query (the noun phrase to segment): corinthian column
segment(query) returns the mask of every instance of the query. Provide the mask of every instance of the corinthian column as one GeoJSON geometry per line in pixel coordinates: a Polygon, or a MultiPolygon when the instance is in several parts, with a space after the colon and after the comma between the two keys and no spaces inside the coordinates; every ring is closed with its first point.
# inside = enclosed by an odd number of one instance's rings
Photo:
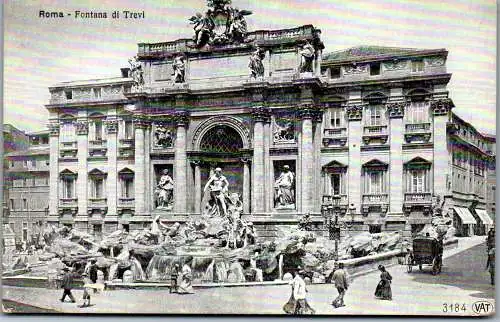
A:
{"type": "Polygon", "coordinates": [[[300,151],[301,167],[301,195],[302,203],[301,201],[302,212],[309,212],[313,211],[314,202],[313,201],[313,193],[312,193],[314,181],[314,172],[313,174],[314,163],[313,128],[312,124],[313,112],[312,107],[305,107],[300,111],[301,121],[301,147],[300,151]]]}
{"type": "Polygon", "coordinates": [[[50,168],[49,175],[49,216],[57,218],[58,212],[59,192],[58,188],[59,178],[59,167],[58,163],[59,159],[59,124],[54,122],[50,122],[49,127],[50,134],[49,141],[50,150],[49,161],[50,168]]]}
{"type": "Polygon", "coordinates": [[[187,174],[186,137],[186,128],[188,120],[187,116],[183,113],[176,116],[176,133],[175,146],[174,169],[174,204],[175,202],[174,209],[176,213],[187,213],[187,174]]]}
{"type": "Polygon", "coordinates": [[[145,212],[145,196],[146,192],[145,179],[145,129],[147,126],[146,122],[142,120],[137,120],[134,122],[135,128],[135,176],[134,180],[135,198],[135,215],[143,215],[145,212]]]}
{"type": "Polygon", "coordinates": [[[201,182],[200,161],[196,160],[195,161],[191,161],[191,163],[194,167],[194,178],[195,188],[194,186],[195,192],[195,205],[194,210],[196,214],[201,214],[201,198],[202,200],[201,182]]]}
{"type": "Polygon", "coordinates": [[[252,175],[252,186],[251,201],[252,205],[251,209],[253,213],[265,211],[265,176],[264,169],[265,171],[264,158],[264,122],[269,116],[269,111],[262,107],[254,108],[253,115],[254,119],[253,150],[252,175]]]}

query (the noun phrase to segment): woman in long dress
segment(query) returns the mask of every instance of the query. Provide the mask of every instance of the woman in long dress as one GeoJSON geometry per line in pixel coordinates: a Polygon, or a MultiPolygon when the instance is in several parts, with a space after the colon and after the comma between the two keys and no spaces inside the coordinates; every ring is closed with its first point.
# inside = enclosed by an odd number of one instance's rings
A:
{"type": "Polygon", "coordinates": [[[392,276],[386,270],[384,266],[383,265],[379,265],[378,267],[381,272],[380,279],[381,279],[376,288],[375,292],[375,296],[380,299],[387,300],[392,300],[392,292],[391,288],[392,276]]]}
{"type": "Polygon", "coordinates": [[[179,277],[180,279],[179,283],[178,284],[178,293],[181,294],[192,294],[194,293],[192,285],[192,272],[191,267],[190,267],[193,260],[193,257],[189,256],[183,266],[179,277]]]}

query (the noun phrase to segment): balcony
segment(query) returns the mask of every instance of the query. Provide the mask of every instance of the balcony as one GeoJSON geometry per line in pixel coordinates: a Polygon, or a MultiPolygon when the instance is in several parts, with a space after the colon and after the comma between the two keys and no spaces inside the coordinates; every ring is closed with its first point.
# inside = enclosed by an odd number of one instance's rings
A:
{"type": "Polygon", "coordinates": [[[94,148],[100,148],[107,147],[107,142],[108,141],[100,139],[102,140],[89,140],[89,149],[94,148]]]}
{"type": "Polygon", "coordinates": [[[431,130],[431,123],[417,123],[413,124],[405,124],[405,132],[404,136],[407,143],[426,143],[430,141],[432,131],[431,130]]]}
{"type": "Polygon", "coordinates": [[[404,211],[407,215],[415,210],[420,210],[425,214],[429,214],[431,210],[432,200],[432,194],[429,192],[420,192],[418,193],[405,193],[404,196],[404,206],[403,204],[404,211]]]}
{"type": "Polygon", "coordinates": [[[380,213],[384,216],[388,209],[388,200],[389,202],[388,194],[384,193],[380,193],[376,194],[363,194],[362,199],[362,213],[367,216],[371,212],[375,212],[380,213]]]}
{"type": "Polygon", "coordinates": [[[70,142],[61,142],[59,146],[60,157],[64,159],[71,158],[76,158],[78,149],[76,141],[72,141],[70,142]]]}
{"type": "Polygon", "coordinates": [[[122,148],[133,148],[134,146],[134,139],[132,138],[121,138],[123,139],[119,139],[119,146],[122,148]]]}
{"type": "Polygon", "coordinates": [[[78,201],[78,199],[76,198],[61,198],[59,201],[59,205],[63,207],[68,206],[76,206],[78,201]]]}
{"type": "Polygon", "coordinates": [[[326,147],[342,147],[346,145],[347,141],[347,129],[344,127],[340,128],[332,128],[324,129],[323,138],[323,146],[326,147]]]}
{"type": "Polygon", "coordinates": [[[133,207],[135,203],[135,198],[130,198],[120,197],[118,201],[118,207],[133,207]]]}
{"type": "Polygon", "coordinates": [[[365,145],[383,145],[387,143],[388,137],[388,129],[387,125],[370,125],[368,126],[364,126],[363,131],[363,138],[362,138],[365,145]]]}
{"type": "Polygon", "coordinates": [[[101,206],[106,205],[107,199],[108,198],[89,198],[89,206],[101,206]]]}

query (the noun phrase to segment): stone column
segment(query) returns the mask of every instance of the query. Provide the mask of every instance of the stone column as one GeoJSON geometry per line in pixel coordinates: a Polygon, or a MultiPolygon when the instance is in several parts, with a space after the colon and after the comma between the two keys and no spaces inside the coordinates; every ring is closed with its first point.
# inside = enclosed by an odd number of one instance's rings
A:
{"type": "Polygon", "coordinates": [[[78,205],[78,217],[88,218],[88,197],[89,199],[88,190],[88,176],[87,159],[89,155],[88,150],[88,123],[86,119],[76,121],[77,146],[78,150],[77,154],[78,164],[78,175],[75,188],[76,196],[78,199],[77,203],[78,205]]]}
{"type": "Polygon", "coordinates": [[[153,187],[155,183],[151,182],[151,170],[149,166],[150,165],[151,131],[151,125],[152,124],[148,123],[144,130],[145,135],[144,138],[144,185],[145,183],[144,198],[145,202],[144,209],[145,215],[150,214],[153,207],[153,202],[152,193],[153,187]]]}
{"type": "Polygon", "coordinates": [[[201,214],[202,189],[201,184],[201,176],[200,165],[200,161],[196,160],[195,161],[191,161],[191,163],[194,167],[194,177],[195,201],[194,210],[196,214],[201,214]]]}
{"type": "MultiPolygon", "coordinates": [[[[401,157],[402,146],[404,138],[404,128],[403,119],[406,103],[401,101],[389,102],[387,105],[388,114],[390,121],[390,136],[389,140],[390,144],[390,148],[389,187],[389,203],[390,201],[389,213],[394,214],[402,214],[402,209],[404,201],[404,188],[405,184],[403,181],[403,161],[401,157]]],[[[391,96],[395,96],[402,97],[402,88],[391,88],[391,96]]]]}
{"type": "Polygon", "coordinates": [[[269,155],[272,137],[272,131],[269,117],[264,123],[264,183],[264,211],[268,213],[271,209],[271,203],[274,192],[273,186],[268,184],[270,182],[272,174],[271,175],[270,159],[269,155]]]}
{"type": "Polygon", "coordinates": [[[301,211],[304,213],[312,212],[314,203],[313,200],[313,193],[314,175],[313,171],[314,163],[313,129],[312,122],[313,112],[312,107],[307,106],[301,110],[300,114],[301,118],[301,130],[302,136],[300,153],[301,165],[301,183],[300,187],[301,193],[301,211]]]}
{"type": "Polygon", "coordinates": [[[175,146],[174,169],[174,209],[176,213],[186,213],[187,211],[186,204],[187,206],[187,179],[186,172],[187,174],[186,136],[186,128],[188,119],[186,115],[182,114],[179,114],[176,119],[176,131],[175,146]]]}
{"type": "Polygon", "coordinates": [[[314,115],[313,122],[314,120],[314,127],[313,125],[314,133],[313,135],[314,139],[313,143],[314,149],[314,165],[313,172],[314,176],[313,203],[313,207],[315,211],[320,211],[322,199],[323,185],[321,174],[321,157],[322,135],[322,127],[323,111],[317,111],[314,115]]]}
{"type": "Polygon", "coordinates": [[[106,122],[107,140],[107,148],[108,170],[107,183],[106,181],[107,190],[106,188],[107,194],[106,193],[108,211],[106,216],[117,216],[117,205],[118,197],[117,180],[118,182],[117,173],[117,141],[118,121],[113,117],[108,117],[106,122]]]}
{"type": "Polygon", "coordinates": [[[243,164],[243,193],[242,197],[243,207],[243,213],[245,214],[249,214],[250,212],[250,173],[249,164],[250,160],[246,158],[242,158],[241,160],[243,164]]]}
{"type": "Polygon", "coordinates": [[[348,127],[349,158],[348,181],[348,199],[349,204],[353,204],[356,210],[356,213],[359,213],[361,209],[361,193],[362,195],[361,186],[362,185],[361,178],[360,150],[362,139],[362,128],[361,124],[363,107],[359,105],[351,105],[347,107],[348,127]]]}
{"type": "Polygon", "coordinates": [[[260,107],[253,110],[254,121],[254,133],[253,138],[254,140],[253,145],[254,151],[253,151],[252,174],[252,192],[251,201],[252,205],[251,210],[254,213],[260,213],[264,212],[265,197],[264,194],[265,190],[264,188],[265,184],[264,163],[264,121],[268,119],[268,110],[260,107]]]}
{"type": "Polygon", "coordinates": [[[451,99],[448,98],[442,99],[431,102],[431,108],[433,115],[433,125],[434,161],[433,168],[434,176],[433,174],[434,182],[434,194],[440,196],[446,195],[446,175],[448,171],[448,157],[443,157],[448,155],[447,147],[446,132],[447,123],[449,119],[450,112],[454,105],[451,99]]]}
{"type": "Polygon", "coordinates": [[[135,129],[135,151],[134,155],[135,161],[135,176],[134,180],[135,204],[135,215],[143,215],[145,211],[145,193],[146,189],[145,184],[145,128],[147,127],[147,123],[143,120],[139,119],[134,121],[135,129]]]}
{"type": "Polygon", "coordinates": [[[58,204],[60,197],[58,188],[59,184],[59,167],[58,163],[59,159],[59,124],[51,122],[49,125],[49,131],[50,135],[49,140],[49,150],[50,148],[49,160],[50,164],[49,165],[50,169],[49,174],[49,216],[58,217],[58,204]]]}

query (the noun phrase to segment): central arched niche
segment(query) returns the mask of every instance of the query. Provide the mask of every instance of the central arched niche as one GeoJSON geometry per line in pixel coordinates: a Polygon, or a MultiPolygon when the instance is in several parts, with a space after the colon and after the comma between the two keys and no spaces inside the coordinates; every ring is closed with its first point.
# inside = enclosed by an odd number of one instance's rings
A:
{"type": "Polygon", "coordinates": [[[217,125],[210,129],[204,134],[199,146],[200,151],[204,152],[221,153],[236,153],[240,151],[243,147],[243,142],[239,133],[233,128],[227,125],[217,125]]]}

